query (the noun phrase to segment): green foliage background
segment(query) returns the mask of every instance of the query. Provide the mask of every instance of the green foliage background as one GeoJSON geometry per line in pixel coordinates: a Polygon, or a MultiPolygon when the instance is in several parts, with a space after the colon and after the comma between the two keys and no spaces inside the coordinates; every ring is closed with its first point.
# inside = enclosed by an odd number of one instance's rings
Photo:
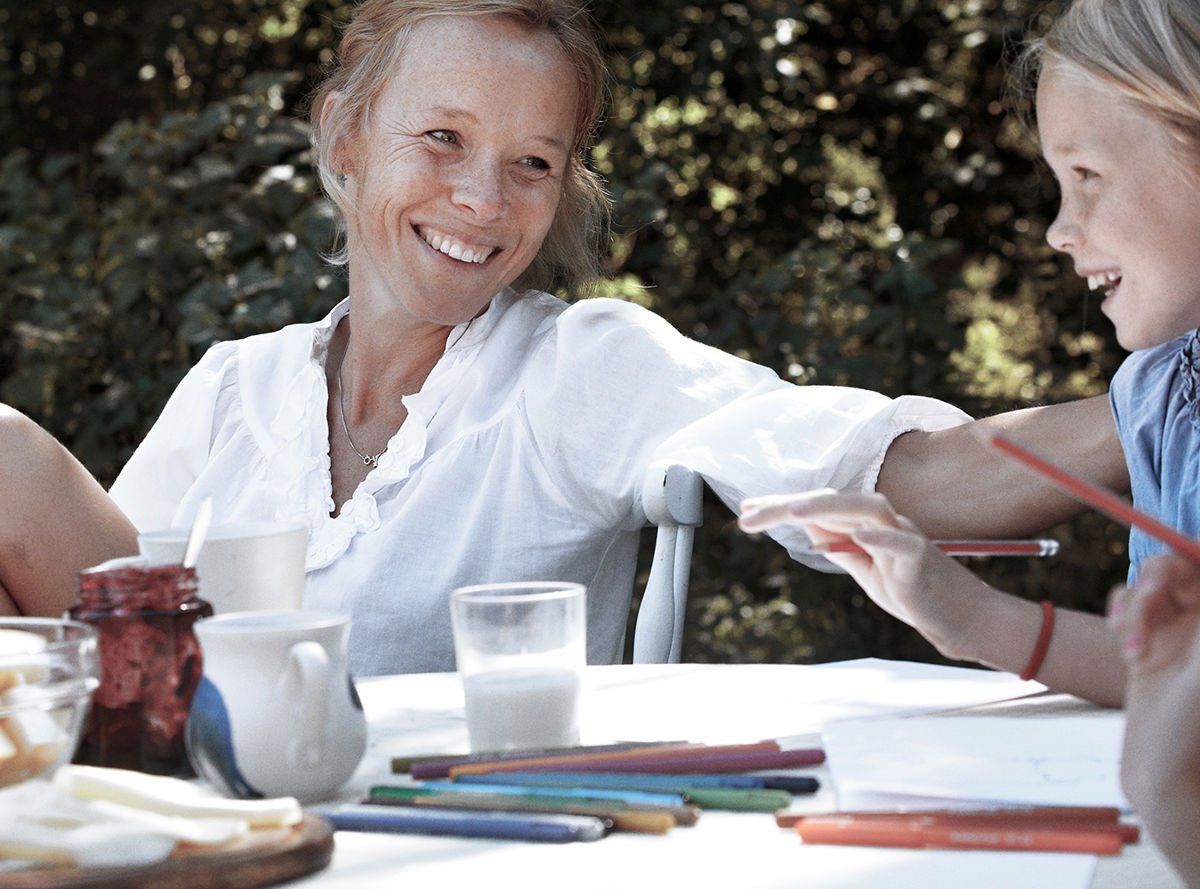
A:
{"type": "MultiPolygon", "coordinates": [[[[692,337],[766,364],[798,383],[844,384],[944,398],[978,414],[1102,393],[1123,354],[1081,285],[1042,240],[1056,203],[1053,182],[1003,103],[1003,61],[1013,44],[1055,9],[1034,0],[747,0],[740,2],[595,0],[614,70],[612,109],[592,158],[613,196],[617,226],[604,293],[645,303],[692,337]]],[[[344,280],[321,261],[333,227],[309,162],[304,103],[353,5],[345,0],[64,0],[25,4],[0,0],[0,398],[44,422],[104,481],[111,481],[183,373],[212,342],[319,317],[345,293],[344,280]]],[[[814,661],[869,655],[937,660],[932,648],[869,602],[848,579],[800,569],[773,545],[738,533],[727,510],[710,502],[695,559],[685,660],[814,661]]],[[[1095,610],[1124,571],[1124,531],[1090,515],[1055,530],[1065,555],[1035,563],[978,563],[979,572],[1014,592],[1095,610]]]]}

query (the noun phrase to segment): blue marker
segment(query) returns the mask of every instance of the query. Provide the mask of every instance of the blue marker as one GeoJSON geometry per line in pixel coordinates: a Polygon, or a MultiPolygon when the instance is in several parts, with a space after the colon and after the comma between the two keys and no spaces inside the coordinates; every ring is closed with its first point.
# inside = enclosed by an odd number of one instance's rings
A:
{"type": "MultiPolygon", "coordinates": [[[[555,787],[553,796],[613,800],[638,805],[678,806],[684,803],[681,794],[668,792],[652,792],[634,789],[630,790],[576,786],[572,787],[555,787]]],[[[544,795],[546,789],[507,783],[470,782],[469,786],[457,780],[425,782],[418,785],[419,789],[444,792],[466,792],[521,796],[544,795]]]]}
{"type": "Polygon", "coordinates": [[[365,804],[341,804],[343,805],[309,807],[308,811],[326,818],[339,830],[362,832],[400,833],[553,842],[592,841],[600,839],[607,834],[607,825],[602,818],[575,815],[427,809],[415,808],[396,808],[365,804]]]}

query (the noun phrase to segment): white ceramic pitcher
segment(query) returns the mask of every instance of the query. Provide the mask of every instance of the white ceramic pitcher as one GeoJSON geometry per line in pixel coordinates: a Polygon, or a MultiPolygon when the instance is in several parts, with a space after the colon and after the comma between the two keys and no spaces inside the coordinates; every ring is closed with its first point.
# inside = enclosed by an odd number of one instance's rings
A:
{"type": "Polygon", "coordinates": [[[304,801],[327,799],[352,776],[366,749],[366,720],[347,665],[348,617],[324,611],[240,611],[203,620],[194,625],[203,656],[203,675],[190,710],[185,735],[189,759],[198,774],[233,796],[250,797],[292,796],[304,801]]]}

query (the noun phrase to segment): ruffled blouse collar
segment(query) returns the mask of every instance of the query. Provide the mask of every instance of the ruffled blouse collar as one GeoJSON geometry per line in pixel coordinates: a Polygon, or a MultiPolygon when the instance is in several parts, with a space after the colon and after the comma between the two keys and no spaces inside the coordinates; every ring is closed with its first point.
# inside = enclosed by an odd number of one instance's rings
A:
{"type": "Polygon", "coordinates": [[[403,482],[426,456],[430,426],[463,376],[470,357],[484,341],[504,309],[496,303],[506,304],[516,296],[509,289],[498,295],[481,315],[450,330],[445,350],[419,391],[402,398],[408,417],[389,441],[385,453],[334,518],[328,444],[326,367],[332,336],[339,322],[349,314],[349,299],[343,300],[312,328],[309,359],[288,385],[279,410],[271,426],[271,438],[277,444],[269,458],[269,471],[279,491],[293,491],[292,515],[304,514],[310,528],[308,564],[310,570],[327,565],[345,552],[356,534],[373,531],[381,525],[376,495],[383,487],[403,482]]]}

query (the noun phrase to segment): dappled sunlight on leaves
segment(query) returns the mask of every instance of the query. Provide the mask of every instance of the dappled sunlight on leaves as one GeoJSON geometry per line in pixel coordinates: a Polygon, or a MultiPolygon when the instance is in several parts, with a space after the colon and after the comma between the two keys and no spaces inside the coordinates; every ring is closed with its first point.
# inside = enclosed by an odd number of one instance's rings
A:
{"type": "MultiPolygon", "coordinates": [[[[690,336],[767,365],[797,384],[840,384],[941,397],[977,414],[1101,393],[1123,355],[1086,291],[1042,239],[1057,196],[1032,141],[1004,108],[1002,60],[1012,42],[1055,10],[1035,0],[933,0],[645,2],[595,0],[614,74],[611,105],[591,157],[613,200],[615,232],[599,294],[647,305],[690,336]]],[[[345,279],[322,258],[332,246],[335,219],[311,168],[305,103],[354,4],[348,0],[59,0],[0,9],[0,352],[0,396],[43,421],[105,481],[112,479],[183,373],[213,342],[320,316],[345,293],[345,279]]],[[[847,580],[798,567],[775,545],[737,533],[725,508],[710,503],[697,554],[685,657],[700,660],[820,660],[865,654],[935,658],[930,648],[864,599],[847,580]]],[[[1037,564],[973,565],[1009,590],[1099,610],[1109,585],[1124,574],[1123,531],[1090,517],[1056,530],[1064,555],[1037,564]]]]}

